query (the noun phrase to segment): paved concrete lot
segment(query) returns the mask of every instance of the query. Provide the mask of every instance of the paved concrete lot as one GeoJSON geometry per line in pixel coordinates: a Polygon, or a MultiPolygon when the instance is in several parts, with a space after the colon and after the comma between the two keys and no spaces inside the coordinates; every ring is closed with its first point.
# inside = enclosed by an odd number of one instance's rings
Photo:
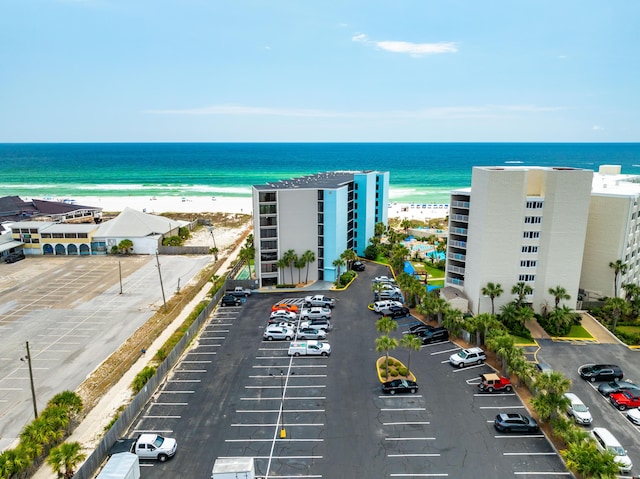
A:
{"type": "MultiPolygon", "coordinates": [[[[115,350],[162,305],[162,295],[155,257],[139,256],[124,257],[104,256],[84,257],[48,257],[31,258],[12,264],[0,264],[0,336],[2,340],[0,348],[0,451],[10,446],[24,426],[34,418],[27,362],[19,360],[26,355],[26,342],[29,342],[38,409],[42,409],[53,395],[64,390],[73,390],[105,359],[115,350]],[[120,269],[122,273],[122,294],[120,294],[120,269]]],[[[209,261],[209,257],[181,257],[161,256],[160,262],[165,294],[168,300],[177,289],[179,279],[182,287],[209,261]]]]}
{"type": "MultiPolygon", "coordinates": [[[[270,478],[449,477],[461,478],[564,477],[570,475],[543,434],[520,435],[496,433],[491,422],[498,412],[526,412],[517,395],[476,395],[478,374],[492,370],[485,365],[457,370],[448,365],[448,356],[458,348],[450,342],[426,346],[411,355],[411,367],[418,379],[420,390],[416,395],[383,396],[375,370],[376,314],[365,308],[371,299],[370,280],[385,269],[369,266],[348,292],[328,293],[339,300],[333,312],[333,328],[327,339],[333,349],[331,357],[288,358],[286,341],[265,342],[260,339],[272,304],[292,295],[282,294],[257,294],[240,307],[218,308],[201,337],[133,425],[130,435],[151,430],[178,439],[178,455],[166,463],[144,463],[144,478],[177,477],[187,469],[191,477],[208,477],[217,456],[253,456],[259,473],[270,478]]],[[[414,318],[399,319],[398,338],[414,318]]],[[[400,348],[391,354],[406,362],[408,353],[400,348]]]]}

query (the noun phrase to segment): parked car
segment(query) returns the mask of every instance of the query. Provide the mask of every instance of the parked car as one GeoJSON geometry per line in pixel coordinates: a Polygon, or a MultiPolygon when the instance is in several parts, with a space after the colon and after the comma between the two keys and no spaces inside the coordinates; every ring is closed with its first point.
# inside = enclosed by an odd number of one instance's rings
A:
{"type": "Polygon", "coordinates": [[[270,319],[268,325],[269,326],[279,327],[284,328],[290,329],[295,331],[297,327],[296,323],[288,321],[284,321],[279,319],[270,319]]]}
{"type": "Polygon", "coordinates": [[[272,306],[272,311],[281,310],[289,311],[297,313],[299,309],[297,305],[293,304],[281,303],[279,303],[272,306]]]}
{"type": "Polygon", "coordinates": [[[511,392],[513,388],[511,382],[508,378],[502,377],[494,373],[487,373],[480,375],[481,380],[477,387],[481,390],[480,391],[492,393],[495,392],[511,392]]]}
{"type": "Polygon", "coordinates": [[[443,327],[439,327],[435,328],[431,327],[430,329],[422,330],[414,334],[421,339],[423,345],[429,344],[437,342],[447,341],[449,338],[449,333],[447,329],[443,327]]]}
{"type": "Polygon", "coordinates": [[[626,391],[631,391],[640,393],[640,386],[628,380],[624,380],[622,381],[612,381],[600,384],[598,387],[598,390],[603,396],[608,397],[612,393],[626,391]]]}
{"type": "Polygon", "coordinates": [[[295,335],[294,330],[289,328],[276,325],[268,325],[265,329],[263,335],[263,339],[270,341],[275,340],[285,340],[289,341],[293,339],[295,335]]]}
{"type": "Polygon", "coordinates": [[[307,320],[300,323],[299,328],[310,328],[318,330],[323,330],[326,332],[332,329],[332,326],[330,320],[320,318],[318,319],[307,320]]]}
{"type": "Polygon", "coordinates": [[[298,315],[294,312],[281,309],[280,310],[272,311],[270,315],[270,319],[280,319],[290,321],[296,320],[298,315]]]}
{"type": "Polygon", "coordinates": [[[235,296],[225,294],[222,298],[220,302],[221,306],[237,306],[241,304],[242,304],[242,299],[239,298],[235,296]]]}
{"type": "Polygon", "coordinates": [[[595,427],[590,431],[592,437],[595,441],[597,447],[602,451],[608,451],[614,455],[614,460],[618,466],[619,471],[624,473],[629,472],[632,468],[632,460],[628,457],[627,452],[613,435],[612,433],[605,428],[595,427]]]}
{"type": "Polygon", "coordinates": [[[325,330],[309,327],[300,328],[297,333],[297,339],[306,339],[321,340],[326,339],[327,334],[325,330]]]}
{"type": "Polygon", "coordinates": [[[391,306],[395,306],[402,307],[403,305],[401,302],[392,300],[383,300],[381,301],[377,301],[373,303],[373,308],[376,313],[380,313],[384,310],[390,308],[391,306]]]}
{"type": "Polygon", "coordinates": [[[331,309],[322,307],[312,307],[303,309],[300,315],[301,319],[305,320],[312,319],[331,319],[332,315],[331,309]]]}
{"type": "Polygon", "coordinates": [[[24,252],[20,251],[21,252],[17,252],[11,253],[5,257],[4,261],[6,262],[4,263],[14,263],[21,260],[25,259],[25,255],[24,252]]]}
{"type": "Polygon", "coordinates": [[[494,428],[501,432],[536,432],[540,429],[537,423],[532,417],[523,414],[513,413],[502,413],[497,415],[494,421],[494,428]]]}
{"type": "Polygon", "coordinates": [[[390,306],[389,308],[383,309],[380,313],[384,316],[394,318],[407,317],[410,313],[409,308],[402,306],[390,306]]]}
{"type": "Polygon", "coordinates": [[[567,414],[573,418],[576,424],[587,425],[591,424],[593,419],[588,407],[582,402],[578,396],[573,393],[568,392],[563,395],[569,400],[566,410],[567,414]]]}
{"type": "Polygon", "coordinates": [[[434,329],[434,327],[430,325],[427,325],[422,323],[418,323],[418,324],[413,325],[409,328],[408,333],[411,334],[416,334],[427,330],[434,329]]]}
{"type": "Polygon", "coordinates": [[[600,381],[610,381],[623,378],[623,373],[620,367],[616,365],[606,364],[589,364],[579,367],[579,373],[582,378],[591,382],[600,381]]]}
{"type": "Polygon", "coordinates": [[[635,408],[637,409],[631,409],[627,411],[626,415],[629,420],[634,424],[636,425],[640,425],[640,409],[635,408]]]}
{"type": "Polygon", "coordinates": [[[354,261],[352,264],[352,270],[357,271],[365,271],[365,265],[363,262],[359,261],[354,261]]]}
{"type": "Polygon", "coordinates": [[[321,294],[305,296],[305,307],[316,307],[333,308],[336,303],[335,299],[327,297],[321,294]]]}
{"type": "Polygon", "coordinates": [[[383,383],[382,388],[382,392],[393,395],[397,393],[409,393],[413,394],[418,391],[418,387],[417,382],[411,380],[403,379],[397,379],[383,383]]]}
{"type": "Polygon", "coordinates": [[[473,347],[475,348],[464,349],[450,356],[449,361],[453,366],[461,368],[465,366],[475,364],[479,364],[483,363],[486,359],[486,355],[482,349],[478,347],[473,347]]]}
{"type": "Polygon", "coordinates": [[[393,300],[398,301],[402,299],[402,293],[400,289],[396,288],[391,290],[385,290],[378,292],[374,292],[374,298],[376,301],[389,300],[393,300]]]}
{"type": "Polygon", "coordinates": [[[546,374],[550,374],[554,371],[553,370],[546,362],[540,360],[534,364],[537,370],[541,373],[546,374]]]}
{"type": "Polygon", "coordinates": [[[627,409],[636,408],[640,407],[640,394],[636,392],[628,391],[623,391],[621,392],[611,393],[609,397],[610,403],[620,410],[623,411],[627,409]]]}
{"type": "Polygon", "coordinates": [[[312,355],[323,356],[329,356],[331,353],[331,348],[328,342],[315,341],[294,341],[290,343],[288,354],[290,356],[298,356],[303,355],[308,356],[312,355]]]}
{"type": "Polygon", "coordinates": [[[387,276],[377,276],[371,281],[374,283],[395,283],[395,281],[394,279],[387,276]]]}

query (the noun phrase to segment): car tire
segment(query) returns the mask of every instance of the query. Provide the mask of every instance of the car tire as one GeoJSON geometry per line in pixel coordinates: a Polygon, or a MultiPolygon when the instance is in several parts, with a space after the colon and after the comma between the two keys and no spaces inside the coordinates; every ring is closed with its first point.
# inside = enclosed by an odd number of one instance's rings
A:
{"type": "Polygon", "coordinates": [[[462,362],[458,364],[458,368],[462,369],[465,365],[464,366],[464,362],[462,362]]]}
{"type": "Polygon", "coordinates": [[[326,352],[322,352],[321,355],[326,357],[327,355],[328,357],[328,353],[326,352]]]}
{"type": "Polygon", "coordinates": [[[411,394],[415,394],[416,390],[415,388],[412,388],[410,391],[411,394]]]}
{"type": "Polygon", "coordinates": [[[285,340],[287,341],[291,341],[291,337],[289,336],[285,336],[285,340]]]}
{"type": "Polygon", "coordinates": [[[489,393],[493,393],[494,392],[494,388],[492,387],[488,387],[487,390],[489,393]]]}
{"type": "Polygon", "coordinates": [[[510,386],[506,386],[505,389],[506,392],[510,392],[512,391],[512,387],[510,386]]]}
{"type": "Polygon", "coordinates": [[[395,395],[395,390],[391,389],[389,392],[390,395],[395,395]]]}
{"type": "Polygon", "coordinates": [[[591,377],[590,376],[589,381],[593,383],[594,381],[595,383],[596,379],[595,377],[591,377]]]}
{"type": "Polygon", "coordinates": [[[294,355],[296,357],[300,356],[300,353],[299,352],[295,352],[294,355]]]}
{"type": "Polygon", "coordinates": [[[623,404],[620,404],[618,407],[619,410],[621,411],[625,411],[627,408],[627,406],[623,404]]]}
{"type": "Polygon", "coordinates": [[[273,341],[273,337],[271,336],[267,336],[267,340],[269,341],[273,341]]]}
{"type": "Polygon", "coordinates": [[[476,365],[478,365],[482,364],[483,361],[479,359],[476,363],[476,365]]]}
{"type": "Polygon", "coordinates": [[[538,429],[534,427],[533,427],[531,428],[530,428],[529,432],[534,433],[538,431],[538,429]]]}
{"type": "Polygon", "coordinates": [[[161,462],[166,462],[168,458],[169,457],[165,454],[159,454],[157,458],[158,461],[161,462]]]}

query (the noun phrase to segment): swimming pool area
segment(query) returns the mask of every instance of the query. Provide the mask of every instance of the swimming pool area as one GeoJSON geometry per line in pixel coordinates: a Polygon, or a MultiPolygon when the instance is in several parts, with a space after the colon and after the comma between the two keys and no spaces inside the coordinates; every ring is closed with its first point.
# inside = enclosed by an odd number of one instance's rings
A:
{"type": "MultiPolygon", "coordinates": [[[[411,275],[413,277],[417,279],[422,279],[417,273],[414,266],[413,265],[410,261],[405,261],[404,264],[404,272],[411,275]]],[[[432,291],[436,289],[438,289],[442,286],[436,286],[428,284],[426,285],[427,291],[432,291]]]]}

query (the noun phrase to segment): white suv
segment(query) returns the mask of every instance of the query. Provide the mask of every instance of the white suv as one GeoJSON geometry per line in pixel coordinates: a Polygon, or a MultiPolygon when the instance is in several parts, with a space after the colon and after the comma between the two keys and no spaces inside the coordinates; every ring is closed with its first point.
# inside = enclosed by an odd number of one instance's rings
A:
{"type": "Polygon", "coordinates": [[[486,360],[486,355],[482,349],[478,347],[473,347],[475,348],[464,349],[450,356],[449,361],[453,366],[461,368],[468,365],[475,364],[480,364],[486,360]]]}
{"type": "Polygon", "coordinates": [[[374,302],[373,306],[376,313],[380,313],[385,310],[390,308],[391,306],[395,306],[402,307],[403,305],[402,303],[398,301],[388,300],[384,300],[382,301],[378,301],[374,302]]]}
{"type": "Polygon", "coordinates": [[[332,311],[328,308],[322,307],[312,307],[310,308],[306,308],[301,311],[300,317],[302,320],[317,319],[330,319],[332,315],[332,311]]]}
{"type": "Polygon", "coordinates": [[[263,334],[263,339],[270,341],[275,340],[286,340],[290,341],[295,337],[295,333],[293,329],[289,329],[289,328],[278,325],[268,325],[263,334]]]}

